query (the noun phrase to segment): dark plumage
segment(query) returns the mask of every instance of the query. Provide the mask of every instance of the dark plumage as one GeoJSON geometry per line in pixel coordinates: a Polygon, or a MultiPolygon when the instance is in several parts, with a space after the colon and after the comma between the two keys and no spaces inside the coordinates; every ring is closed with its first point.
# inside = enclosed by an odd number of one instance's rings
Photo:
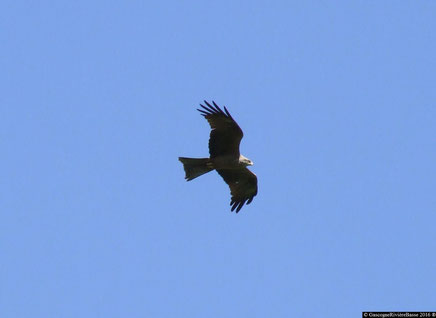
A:
{"type": "Polygon", "coordinates": [[[240,154],[239,147],[243,135],[244,134],[225,106],[223,111],[214,101],[212,105],[205,101],[205,105],[200,104],[202,109],[197,109],[206,119],[209,123],[211,128],[209,143],[209,148],[210,158],[203,158],[199,159],[179,157],[179,160],[183,163],[185,172],[185,179],[189,181],[203,174],[215,169],[229,186],[231,193],[231,211],[239,212],[244,204],[249,204],[257,194],[257,176],[246,168],[254,163],[240,154]]]}

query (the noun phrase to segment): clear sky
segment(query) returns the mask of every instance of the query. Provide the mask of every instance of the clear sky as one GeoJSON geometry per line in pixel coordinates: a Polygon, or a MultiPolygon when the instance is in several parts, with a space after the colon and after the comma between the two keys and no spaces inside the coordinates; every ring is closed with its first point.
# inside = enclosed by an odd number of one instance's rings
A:
{"type": "Polygon", "coordinates": [[[435,310],[436,258],[436,1],[80,1],[2,1],[0,5],[0,148],[0,316],[8,318],[123,317],[360,317],[362,310],[435,310]],[[177,156],[207,157],[208,124],[195,109],[204,98],[226,106],[245,132],[240,151],[256,163],[250,168],[259,178],[259,195],[238,214],[229,212],[230,191],[215,171],[188,183],[177,156]]]}

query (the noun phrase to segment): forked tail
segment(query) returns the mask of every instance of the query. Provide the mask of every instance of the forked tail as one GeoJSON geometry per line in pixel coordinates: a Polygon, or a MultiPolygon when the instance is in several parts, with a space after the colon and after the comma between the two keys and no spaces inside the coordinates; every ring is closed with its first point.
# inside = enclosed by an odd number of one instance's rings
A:
{"type": "Polygon", "coordinates": [[[191,158],[179,157],[179,162],[180,160],[183,164],[185,172],[185,179],[188,181],[195,179],[195,178],[204,174],[214,169],[212,163],[209,158],[191,158]]]}

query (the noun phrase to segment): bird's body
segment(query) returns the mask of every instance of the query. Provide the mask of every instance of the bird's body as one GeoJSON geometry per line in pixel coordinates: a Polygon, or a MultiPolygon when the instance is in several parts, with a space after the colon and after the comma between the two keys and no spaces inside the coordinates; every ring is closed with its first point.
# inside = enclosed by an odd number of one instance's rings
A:
{"type": "Polygon", "coordinates": [[[230,205],[232,206],[231,211],[239,211],[245,203],[249,204],[257,194],[257,176],[246,168],[254,163],[251,160],[240,154],[239,149],[239,145],[243,136],[243,132],[225,107],[223,112],[214,101],[213,106],[205,101],[206,106],[199,104],[204,109],[198,109],[207,120],[211,126],[211,130],[209,142],[209,148],[210,158],[191,158],[179,157],[179,160],[183,163],[185,172],[185,179],[189,181],[203,174],[215,169],[230,187],[232,197],[230,205]]]}
{"type": "Polygon", "coordinates": [[[244,168],[250,165],[253,165],[251,161],[247,162],[246,159],[250,160],[249,159],[241,155],[237,158],[233,156],[229,155],[223,155],[225,156],[220,156],[213,158],[210,159],[213,164],[213,167],[218,170],[219,169],[239,169],[244,168]]]}

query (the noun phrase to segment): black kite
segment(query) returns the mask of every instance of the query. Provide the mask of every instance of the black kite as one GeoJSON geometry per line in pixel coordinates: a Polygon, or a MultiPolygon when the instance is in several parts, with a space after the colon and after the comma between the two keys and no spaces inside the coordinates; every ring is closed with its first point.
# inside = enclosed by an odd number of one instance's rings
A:
{"type": "Polygon", "coordinates": [[[185,178],[188,182],[199,176],[215,169],[218,173],[230,187],[231,195],[231,211],[238,213],[244,204],[249,204],[257,194],[257,176],[246,168],[254,163],[252,161],[240,154],[239,147],[241,140],[243,136],[243,132],[224,106],[224,112],[214,101],[212,105],[205,101],[206,106],[199,104],[204,109],[197,109],[204,116],[211,126],[211,130],[209,142],[209,148],[210,158],[199,158],[199,159],[179,157],[179,159],[183,164],[186,175],[185,178]]]}

